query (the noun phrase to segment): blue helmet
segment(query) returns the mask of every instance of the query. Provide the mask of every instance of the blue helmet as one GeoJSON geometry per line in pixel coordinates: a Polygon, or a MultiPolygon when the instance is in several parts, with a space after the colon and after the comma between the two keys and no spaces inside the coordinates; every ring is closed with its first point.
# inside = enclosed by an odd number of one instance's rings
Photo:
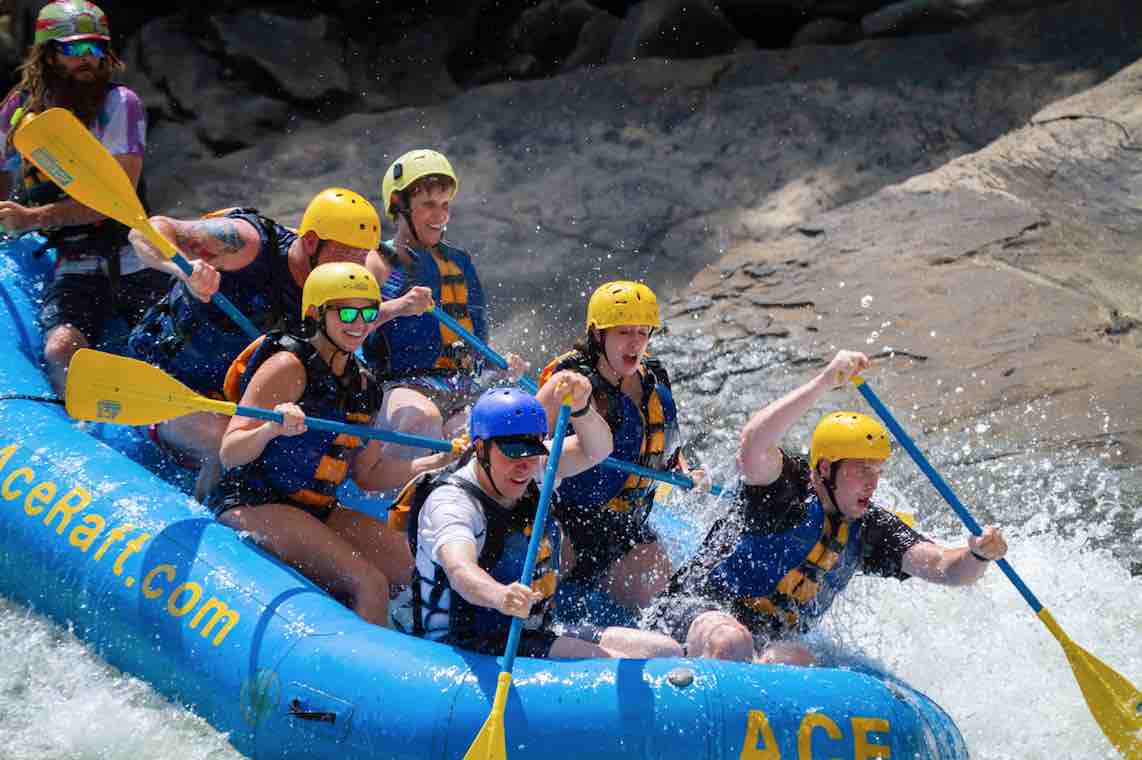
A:
{"type": "Polygon", "coordinates": [[[469,432],[472,440],[523,436],[545,438],[548,431],[548,423],[545,409],[536,398],[517,388],[500,387],[486,390],[476,402],[471,411],[469,419],[469,432]]]}

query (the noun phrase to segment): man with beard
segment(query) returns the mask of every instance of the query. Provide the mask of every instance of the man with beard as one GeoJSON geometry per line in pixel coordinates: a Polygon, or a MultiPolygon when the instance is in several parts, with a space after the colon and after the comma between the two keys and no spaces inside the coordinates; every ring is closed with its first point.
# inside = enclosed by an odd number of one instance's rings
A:
{"type": "Polygon", "coordinates": [[[71,199],[30,162],[23,162],[11,140],[23,120],[50,107],[63,107],[75,114],[116,158],[134,183],[139,184],[145,147],[145,111],[136,93],[111,79],[125,67],[110,47],[109,27],[103,10],[86,0],[55,0],[44,7],[36,20],[35,43],[20,68],[21,79],[0,105],[0,135],[3,139],[5,172],[0,172],[0,191],[11,200],[0,201],[0,225],[9,233],[40,230],[57,253],[57,269],[41,308],[40,319],[44,337],[44,357],[52,384],[62,394],[67,366],[76,350],[99,343],[107,322],[117,315],[133,325],[169,284],[167,275],[146,268],[127,243],[128,228],[71,199]]]}

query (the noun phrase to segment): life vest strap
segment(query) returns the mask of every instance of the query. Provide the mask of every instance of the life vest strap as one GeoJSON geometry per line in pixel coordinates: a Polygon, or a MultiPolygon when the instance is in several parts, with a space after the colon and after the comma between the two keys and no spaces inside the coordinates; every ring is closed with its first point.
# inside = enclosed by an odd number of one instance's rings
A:
{"type": "Polygon", "coordinates": [[[822,580],[840,561],[848,541],[850,524],[846,521],[832,515],[826,515],[822,526],[821,535],[802,561],[779,580],[773,592],[766,597],[748,597],[738,600],[745,606],[781,627],[793,629],[799,626],[799,606],[809,603],[820,591],[822,580]]]}

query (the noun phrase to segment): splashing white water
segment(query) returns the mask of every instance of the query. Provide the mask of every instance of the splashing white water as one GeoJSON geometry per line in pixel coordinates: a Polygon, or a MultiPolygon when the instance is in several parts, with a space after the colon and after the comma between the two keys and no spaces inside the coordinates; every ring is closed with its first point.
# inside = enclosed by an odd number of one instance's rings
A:
{"type": "MultiPolygon", "coordinates": [[[[1120,760],[1090,714],[1062,648],[999,569],[993,567],[979,583],[967,588],[947,588],[915,580],[904,581],[857,576],[835,603],[820,627],[818,642],[831,652],[841,652],[841,661],[868,660],[878,669],[890,672],[931,697],[954,718],[975,760],[1120,760]]],[[[1108,550],[1090,548],[1096,532],[1083,530],[1069,537],[1006,528],[1011,565],[1073,641],[1136,685],[1142,682],[1142,647],[1137,646],[1142,625],[1142,578],[1132,577],[1122,561],[1108,550]]],[[[939,504],[919,513],[917,529],[944,545],[963,546],[967,532],[935,512],[939,504]],[[932,529],[927,522],[945,524],[944,529],[932,529]]],[[[682,496],[671,501],[671,509],[707,526],[721,510],[715,499],[682,496]]],[[[876,498],[892,508],[908,510],[913,506],[891,484],[882,482],[876,498]]]]}
{"type": "MultiPolygon", "coordinates": [[[[858,578],[836,604],[824,628],[828,636],[866,654],[937,701],[956,720],[975,759],[996,760],[1043,758],[1119,759],[1090,713],[1062,648],[999,569],[992,567],[981,582],[968,589],[949,589],[921,582],[858,578]]],[[[1011,564],[1072,640],[1135,684],[1142,682],[1142,651],[1137,645],[1142,619],[1136,603],[1142,596],[1142,579],[1135,578],[1107,551],[1091,551],[1084,539],[1009,534],[1011,564]]],[[[962,534],[933,537],[955,546],[963,542],[962,534]]]]}
{"type": "Polygon", "coordinates": [[[24,609],[0,599],[0,734],[3,738],[0,756],[7,760],[227,760],[241,758],[222,735],[186,709],[170,704],[142,681],[123,674],[102,661],[69,632],[24,609]]]}

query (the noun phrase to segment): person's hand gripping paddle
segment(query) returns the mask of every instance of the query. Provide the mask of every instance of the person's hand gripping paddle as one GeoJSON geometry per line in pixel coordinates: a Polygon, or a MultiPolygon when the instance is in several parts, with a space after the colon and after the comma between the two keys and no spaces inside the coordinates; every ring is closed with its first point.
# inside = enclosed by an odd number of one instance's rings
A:
{"type": "MultiPolygon", "coordinates": [[[[51,108],[33,117],[27,117],[12,139],[16,148],[76,201],[141,233],[188,276],[194,271],[189,261],[150,223],[132,182],[118,161],[70,111],[60,108],[51,108]]],[[[262,333],[225,296],[216,292],[211,301],[221,309],[253,340],[262,333]]]]}
{"type": "MultiPolygon", "coordinates": [[[[1004,558],[995,562],[1062,647],[1090,711],[1108,740],[1129,760],[1142,759],[1142,692],[1125,678],[1071,640],[1051,614],[1039,601],[1004,558]]],[[[983,530],[934,468],[863,378],[855,376],[851,379],[861,394],[970,531],[978,537],[983,530]]]]}
{"type": "MultiPolygon", "coordinates": [[[[523,619],[513,618],[490,714],[464,756],[464,760],[506,760],[506,744],[504,716],[511,679],[511,674],[522,631],[523,619]]],[[[530,586],[540,543],[544,534],[548,511],[553,491],[567,425],[570,416],[572,399],[569,393],[563,400],[559,412],[549,456],[543,479],[538,506],[521,577],[521,584],[530,586]]]]}
{"type": "MultiPolygon", "coordinates": [[[[158,423],[195,412],[209,412],[231,416],[241,416],[281,423],[284,415],[273,410],[240,405],[200,395],[160,369],[139,360],[85,348],[76,352],[69,365],[66,382],[65,403],[67,411],[73,418],[114,424],[143,425],[158,423]]],[[[458,457],[467,443],[463,438],[449,441],[306,416],[306,424],[309,428],[449,452],[458,457]]]]}

